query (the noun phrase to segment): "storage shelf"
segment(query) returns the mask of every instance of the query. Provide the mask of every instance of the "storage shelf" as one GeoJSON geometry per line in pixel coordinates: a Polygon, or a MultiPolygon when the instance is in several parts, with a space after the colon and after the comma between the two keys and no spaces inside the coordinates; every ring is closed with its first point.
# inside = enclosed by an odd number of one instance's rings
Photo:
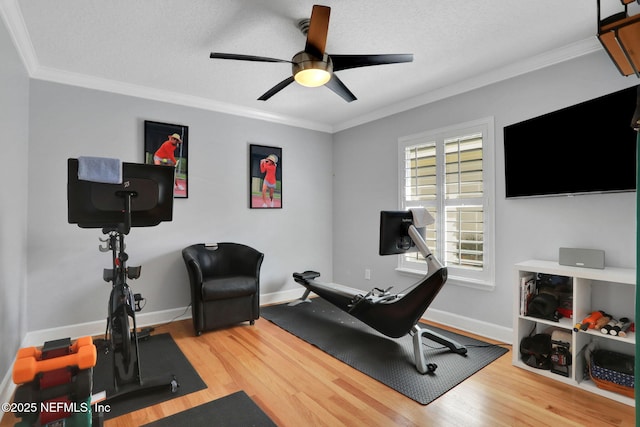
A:
{"type": "Polygon", "coordinates": [[[586,331],[582,331],[578,333],[585,333],[597,337],[605,339],[609,339],[611,340],[629,344],[635,346],[635,332],[628,332],[626,337],[622,337],[611,335],[603,334],[598,331],[588,330],[586,331]]]}
{"type": "Polygon", "coordinates": [[[551,327],[555,327],[570,330],[572,331],[575,323],[573,319],[567,318],[562,318],[557,322],[549,320],[528,316],[519,316],[521,319],[528,320],[532,322],[535,322],[539,324],[545,324],[551,327]]]}
{"type": "Polygon", "coordinates": [[[571,333],[571,371],[568,377],[546,370],[536,369],[525,364],[520,358],[520,352],[514,349],[512,364],[517,367],[534,373],[599,395],[635,407],[635,399],[613,392],[599,388],[590,380],[584,378],[584,348],[594,341],[602,348],[608,348],[635,356],[636,333],[629,331],[625,337],[603,334],[598,330],[574,331],[574,325],[594,310],[602,310],[615,316],[633,316],[635,312],[636,269],[608,267],[604,269],[593,269],[559,265],[556,261],[530,260],[515,264],[517,290],[514,293],[514,345],[517,349],[521,340],[532,333],[540,333],[552,327],[571,333]],[[572,302],[573,318],[560,318],[558,322],[520,314],[520,285],[524,278],[528,278],[537,274],[547,274],[571,278],[572,288],[572,302]]]}
{"type": "Polygon", "coordinates": [[[595,280],[627,284],[636,286],[636,273],[635,269],[612,267],[607,267],[603,269],[593,269],[560,265],[558,262],[541,260],[529,260],[515,265],[518,270],[530,272],[552,274],[571,277],[595,280]]]}

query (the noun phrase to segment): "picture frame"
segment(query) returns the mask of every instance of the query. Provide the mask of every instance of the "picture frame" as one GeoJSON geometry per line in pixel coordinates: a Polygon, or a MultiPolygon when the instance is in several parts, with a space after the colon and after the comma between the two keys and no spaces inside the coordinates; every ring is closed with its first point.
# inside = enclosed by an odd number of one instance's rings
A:
{"type": "Polygon", "coordinates": [[[252,209],[281,209],[283,205],[282,191],[283,187],[282,172],[282,148],[253,144],[249,144],[249,207],[252,209]]]}
{"type": "Polygon", "coordinates": [[[174,198],[188,198],[188,126],[144,120],[144,160],[145,164],[152,164],[175,167],[174,198]],[[171,150],[173,144],[173,150],[171,150]]]}

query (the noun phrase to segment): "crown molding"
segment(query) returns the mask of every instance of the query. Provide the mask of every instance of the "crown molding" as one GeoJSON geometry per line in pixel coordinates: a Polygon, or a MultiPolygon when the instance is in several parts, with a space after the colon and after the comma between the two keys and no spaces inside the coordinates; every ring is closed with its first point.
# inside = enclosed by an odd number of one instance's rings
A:
{"type": "Polygon", "coordinates": [[[4,22],[9,34],[15,45],[18,53],[30,77],[38,65],[37,58],[20,9],[16,0],[0,0],[0,16],[4,22]]]}
{"type": "Polygon", "coordinates": [[[290,126],[331,133],[333,128],[327,124],[281,115],[273,114],[265,111],[217,101],[200,97],[138,85],[46,67],[38,66],[29,76],[34,79],[97,90],[129,96],[190,107],[271,122],[290,126]]]}
{"type": "Polygon", "coordinates": [[[334,133],[425,105],[521,75],[598,51],[603,48],[595,36],[544,53],[485,73],[417,96],[341,123],[333,127],[334,133]]]}

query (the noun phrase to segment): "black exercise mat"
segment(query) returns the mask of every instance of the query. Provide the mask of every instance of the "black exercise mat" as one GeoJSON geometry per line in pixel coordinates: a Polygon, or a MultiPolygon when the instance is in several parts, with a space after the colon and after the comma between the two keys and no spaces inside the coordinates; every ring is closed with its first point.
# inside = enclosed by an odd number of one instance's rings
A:
{"type": "Polygon", "coordinates": [[[423,346],[427,363],[435,363],[437,367],[435,373],[422,375],[417,370],[415,366],[412,336],[408,335],[398,339],[389,338],[344,312],[321,298],[313,298],[310,303],[302,303],[295,306],[281,305],[261,307],[261,316],[345,363],[416,401],[426,405],[445,393],[508,351],[507,349],[437,328],[425,325],[424,327],[453,339],[468,348],[467,356],[459,355],[430,340],[423,338],[423,346]]]}
{"type": "Polygon", "coordinates": [[[242,426],[265,427],[276,427],[276,425],[253,401],[243,390],[232,394],[156,421],[146,424],[141,427],[174,427],[178,426],[201,427],[208,427],[212,426],[221,427],[235,427],[242,426]]]}
{"type": "MultiPolygon", "coordinates": [[[[180,386],[173,394],[168,386],[157,390],[135,393],[108,403],[110,407],[110,411],[103,414],[106,420],[152,405],[207,388],[207,386],[195,370],[169,334],[165,333],[152,336],[139,341],[139,346],[142,376],[143,380],[151,380],[158,377],[169,381],[174,375],[180,386]]],[[[98,359],[94,370],[93,393],[107,390],[107,396],[111,395],[114,389],[113,380],[112,353],[105,354],[101,349],[100,342],[96,342],[98,349],[98,359]]]]}

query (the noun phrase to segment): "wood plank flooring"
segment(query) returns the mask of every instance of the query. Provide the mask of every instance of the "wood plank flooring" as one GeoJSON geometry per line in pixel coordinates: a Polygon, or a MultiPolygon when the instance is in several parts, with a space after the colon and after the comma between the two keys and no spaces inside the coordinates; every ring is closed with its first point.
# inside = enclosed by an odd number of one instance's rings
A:
{"type": "MultiPolygon", "coordinates": [[[[261,318],[252,326],[244,324],[194,337],[190,319],[157,327],[155,333],[169,332],[207,385],[207,389],[106,421],[105,427],[125,427],[138,426],[243,389],[278,426],[368,426],[555,426],[635,426],[635,408],[539,376],[512,366],[509,352],[430,404],[423,406],[339,361],[261,318]]],[[[16,419],[7,414],[0,423],[0,427],[13,426],[16,419]]],[[[454,331],[487,341],[492,341],[458,331],[454,331]]]]}

